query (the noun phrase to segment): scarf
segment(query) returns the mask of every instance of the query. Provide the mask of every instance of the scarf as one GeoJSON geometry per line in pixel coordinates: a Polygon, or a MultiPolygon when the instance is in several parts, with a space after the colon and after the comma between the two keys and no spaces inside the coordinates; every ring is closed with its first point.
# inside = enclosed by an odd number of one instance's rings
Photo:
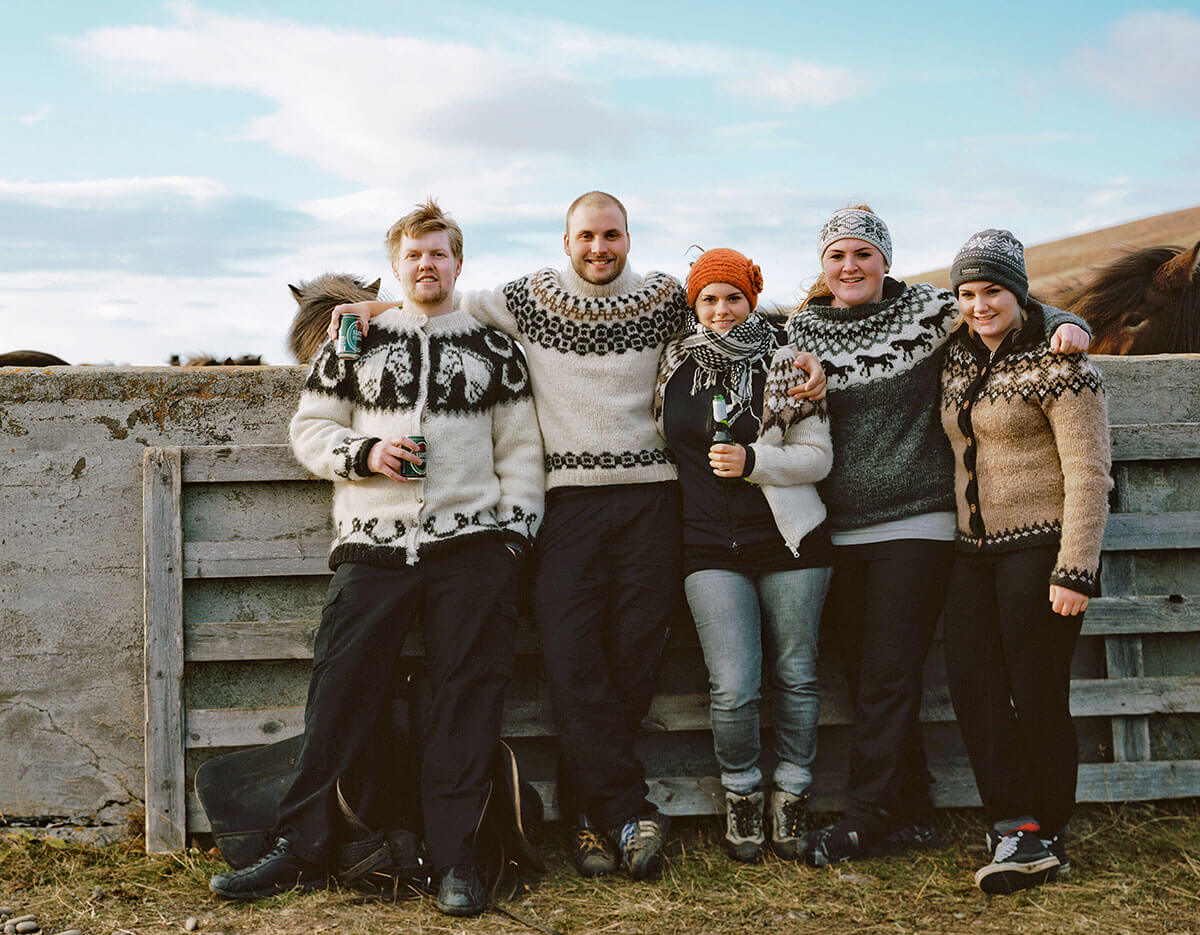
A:
{"type": "Polygon", "coordinates": [[[692,389],[692,395],[699,395],[701,391],[723,381],[729,390],[728,417],[730,425],[752,401],[751,365],[776,348],[775,333],[768,322],[755,311],[746,320],[726,333],[712,331],[697,323],[695,332],[681,340],[682,349],[694,359],[697,364],[692,389]]]}

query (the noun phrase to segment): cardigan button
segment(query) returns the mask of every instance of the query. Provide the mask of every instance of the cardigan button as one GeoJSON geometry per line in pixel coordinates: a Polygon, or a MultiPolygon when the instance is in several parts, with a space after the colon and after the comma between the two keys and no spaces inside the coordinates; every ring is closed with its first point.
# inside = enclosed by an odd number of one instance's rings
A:
{"type": "Polygon", "coordinates": [[[971,504],[970,507],[970,512],[973,514],[977,512],[977,509],[975,504],[971,504]]]}
{"type": "Polygon", "coordinates": [[[967,437],[966,439],[966,443],[967,447],[971,447],[973,443],[973,441],[971,437],[967,437]]]}

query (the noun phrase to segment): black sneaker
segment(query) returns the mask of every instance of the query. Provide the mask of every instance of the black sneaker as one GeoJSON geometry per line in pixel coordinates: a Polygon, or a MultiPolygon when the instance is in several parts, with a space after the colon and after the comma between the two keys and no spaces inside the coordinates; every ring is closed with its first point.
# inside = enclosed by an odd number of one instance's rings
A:
{"type": "Polygon", "coordinates": [[[765,840],[763,815],[765,802],[764,792],[756,790],[745,796],[726,789],[725,794],[726,829],[725,836],[727,854],[734,860],[750,863],[756,861],[761,855],[765,840]]]}
{"type": "Polygon", "coordinates": [[[776,856],[786,860],[797,860],[804,851],[804,836],[809,829],[808,794],[806,790],[797,796],[779,789],[772,791],[770,806],[771,846],[776,856]]]}
{"type": "Polygon", "coordinates": [[[991,894],[1004,894],[1043,884],[1054,879],[1060,865],[1058,859],[1041,840],[1039,824],[1027,820],[1018,826],[1011,822],[999,825],[988,837],[989,843],[995,842],[993,860],[975,873],[975,883],[985,892],[991,894]]]}
{"type": "Polygon", "coordinates": [[[613,873],[619,868],[620,863],[616,850],[607,838],[595,830],[586,817],[581,815],[574,833],[572,848],[572,860],[579,874],[584,877],[597,877],[613,873]]]}
{"type": "Polygon", "coordinates": [[[611,835],[621,854],[622,864],[634,880],[647,880],[658,874],[662,865],[662,852],[669,826],[669,818],[657,812],[653,818],[634,819],[611,831],[611,835]]]}
{"type": "Polygon", "coordinates": [[[457,917],[477,916],[485,910],[486,903],[483,885],[475,868],[468,865],[455,865],[445,871],[440,882],[435,905],[442,913],[457,917]]]}
{"type": "Polygon", "coordinates": [[[844,819],[836,824],[808,833],[805,838],[803,855],[806,862],[812,867],[822,867],[855,859],[862,854],[864,836],[859,826],[850,820],[844,819]]]}
{"type": "Polygon", "coordinates": [[[882,839],[871,844],[866,851],[873,856],[885,856],[896,855],[914,850],[933,850],[941,847],[943,842],[936,826],[931,822],[908,822],[895,827],[882,839]]]}
{"type": "Polygon", "coordinates": [[[1065,845],[1068,830],[1064,827],[1060,832],[1048,839],[1042,838],[1042,842],[1047,848],[1059,861],[1059,866],[1056,871],[1054,879],[1063,881],[1069,877],[1071,868],[1065,845]]]}
{"type": "Polygon", "coordinates": [[[324,888],[327,884],[327,872],[322,868],[301,859],[293,853],[291,844],[285,838],[279,837],[270,851],[253,864],[242,869],[212,876],[209,887],[214,894],[230,899],[243,900],[262,899],[292,890],[310,891],[324,888]]]}

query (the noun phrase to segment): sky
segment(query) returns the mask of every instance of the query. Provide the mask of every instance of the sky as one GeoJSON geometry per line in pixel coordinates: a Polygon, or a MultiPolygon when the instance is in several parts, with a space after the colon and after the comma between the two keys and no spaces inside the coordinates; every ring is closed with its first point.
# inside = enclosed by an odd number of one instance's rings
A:
{"type": "Polygon", "coordinates": [[[832,210],[868,202],[890,225],[898,277],[947,265],[966,237],[983,227],[1006,227],[1030,245],[1200,203],[1200,1],[1164,7],[1103,0],[1012,0],[1006,4],[841,2],[637,2],[408,3],[403,0],[180,2],[5,2],[0,71],[0,349],[36,348],[76,363],[163,364],[171,354],[261,355],[268,364],[290,363],[284,337],[296,307],[287,286],[330,271],[383,279],[386,293],[400,295],[381,245],[389,225],[431,194],[464,227],[466,256],[459,289],[491,288],[545,265],[562,266],[564,209],[577,194],[597,188],[617,195],[630,210],[631,266],[684,276],[697,247],[733,246],[761,264],[767,300],[792,305],[818,272],[817,232],[832,210]]]}

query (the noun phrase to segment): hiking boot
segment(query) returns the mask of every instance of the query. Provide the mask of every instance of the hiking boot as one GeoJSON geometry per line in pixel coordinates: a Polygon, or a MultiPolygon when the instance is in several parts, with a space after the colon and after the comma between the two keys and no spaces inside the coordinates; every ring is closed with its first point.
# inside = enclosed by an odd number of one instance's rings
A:
{"type": "Polygon", "coordinates": [[[745,796],[726,790],[725,795],[726,828],[725,839],[727,852],[732,859],[748,863],[756,861],[761,855],[765,840],[763,816],[765,799],[763,791],[756,790],[745,796]]]}
{"type": "Polygon", "coordinates": [[[572,851],[572,860],[579,874],[584,877],[597,877],[615,872],[619,866],[619,857],[611,842],[604,836],[596,831],[585,816],[581,815],[575,830],[572,851]]]}
{"type": "Polygon", "coordinates": [[[862,851],[864,835],[857,824],[847,819],[818,830],[809,832],[804,838],[803,856],[806,862],[812,867],[822,867],[858,858],[862,851]]]}
{"type": "Polygon", "coordinates": [[[435,905],[442,913],[457,917],[468,917],[480,915],[486,909],[486,901],[482,882],[475,868],[469,865],[455,865],[446,870],[440,882],[435,905]]]}
{"type": "Polygon", "coordinates": [[[215,894],[229,899],[244,900],[262,899],[292,890],[310,891],[324,888],[327,884],[327,873],[324,868],[303,860],[293,853],[291,843],[285,838],[279,837],[273,848],[251,865],[242,869],[216,875],[211,878],[209,888],[215,894]]]}
{"type": "Polygon", "coordinates": [[[993,860],[975,873],[975,883],[985,892],[991,894],[1004,894],[1039,885],[1054,879],[1060,861],[1043,842],[1039,834],[1040,828],[1036,821],[998,823],[993,833],[988,836],[989,844],[995,841],[993,860]]]}
{"type": "Polygon", "coordinates": [[[798,795],[794,795],[783,790],[776,789],[771,793],[770,808],[771,846],[776,856],[786,860],[798,860],[804,849],[804,836],[809,827],[808,798],[807,790],[798,795]]]}
{"type": "MultiPolygon", "coordinates": [[[[914,850],[930,850],[942,847],[942,839],[936,826],[931,822],[909,822],[895,827],[881,840],[873,843],[867,850],[872,856],[891,856],[914,850]]],[[[995,851],[990,847],[989,852],[995,851]]]]}
{"type": "Polygon", "coordinates": [[[653,818],[632,819],[610,833],[620,851],[622,864],[634,880],[645,880],[655,876],[662,868],[662,851],[669,826],[669,818],[657,812],[653,818]]]}

